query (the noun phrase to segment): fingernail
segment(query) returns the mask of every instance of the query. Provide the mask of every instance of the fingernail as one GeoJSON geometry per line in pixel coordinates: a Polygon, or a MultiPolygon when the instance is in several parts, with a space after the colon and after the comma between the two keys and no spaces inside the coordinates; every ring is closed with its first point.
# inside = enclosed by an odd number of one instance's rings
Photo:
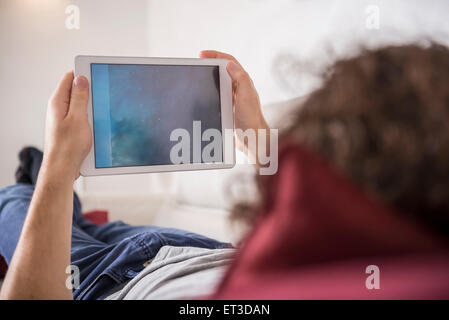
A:
{"type": "Polygon", "coordinates": [[[74,81],[74,86],[82,89],[87,88],[88,84],[88,82],[86,78],[82,76],[77,76],[74,81]]]}

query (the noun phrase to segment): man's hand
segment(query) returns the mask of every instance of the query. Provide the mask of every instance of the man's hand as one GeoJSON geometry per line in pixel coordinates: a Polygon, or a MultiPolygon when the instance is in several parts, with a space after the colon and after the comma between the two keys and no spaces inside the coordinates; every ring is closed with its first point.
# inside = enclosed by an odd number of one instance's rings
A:
{"type": "Polygon", "coordinates": [[[81,165],[84,159],[87,155],[92,145],[92,133],[88,122],[87,113],[87,107],[89,95],[89,84],[87,79],[83,76],[79,76],[74,79],[73,72],[67,72],[58,85],[48,104],[46,124],[44,156],[42,168],[46,175],[59,175],[59,177],[67,177],[73,182],[79,175],[81,165]]]}
{"type": "MultiPolygon", "coordinates": [[[[226,68],[232,80],[233,92],[233,101],[235,112],[235,120],[234,118],[235,127],[244,131],[248,129],[255,129],[253,130],[264,129],[269,130],[269,127],[265,120],[261,110],[259,97],[252,80],[248,74],[234,57],[228,54],[216,51],[208,50],[200,53],[200,58],[216,58],[229,60],[226,68]]],[[[240,137],[237,136],[236,142],[237,148],[244,153],[247,149],[245,142],[240,140],[240,137]]],[[[255,153],[255,150],[249,150],[249,152],[255,153]]]]}

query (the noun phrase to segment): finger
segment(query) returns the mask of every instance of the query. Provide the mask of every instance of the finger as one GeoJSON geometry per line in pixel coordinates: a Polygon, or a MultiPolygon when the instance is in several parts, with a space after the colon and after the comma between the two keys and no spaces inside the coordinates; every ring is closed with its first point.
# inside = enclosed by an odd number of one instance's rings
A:
{"type": "Polygon", "coordinates": [[[69,114],[76,115],[87,115],[87,107],[89,96],[89,84],[87,78],[83,76],[78,76],[74,79],[71,93],[69,110],[69,114]]]}
{"type": "Polygon", "coordinates": [[[49,107],[50,107],[52,112],[59,118],[64,118],[68,111],[70,100],[71,91],[73,79],[73,72],[71,71],[64,74],[63,78],[61,80],[58,84],[50,99],[49,107]]]}
{"type": "Polygon", "coordinates": [[[204,50],[200,52],[200,58],[210,58],[221,59],[225,59],[233,61],[237,64],[241,66],[239,62],[238,62],[236,58],[229,54],[213,50],[204,50]]]}
{"type": "Polygon", "coordinates": [[[252,85],[252,81],[247,72],[239,65],[233,61],[229,61],[226,66],[226,68],[232,80],[234,88],[235,87],[246,86],[250,86],[252,85]]]}

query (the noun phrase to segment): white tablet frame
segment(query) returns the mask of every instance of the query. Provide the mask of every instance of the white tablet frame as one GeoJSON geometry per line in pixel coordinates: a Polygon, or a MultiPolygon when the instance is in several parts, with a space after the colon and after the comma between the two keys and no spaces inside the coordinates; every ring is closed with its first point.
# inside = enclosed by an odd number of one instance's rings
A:
{"type": "MultiPolygon", "coordinates": [[[[233,130],[234,128],[234,122],[232,100],[232,81],[226,69],[227,59],[176,58],[131,57],[87,56],[79,55],[75,57],[75,76],[82,75],[86,77],[89,81],[91,94],[91,63],[114,64],[177,65],[206,65],[219,66],[220,91],[222,134],[223,162],[217,163],[199,163],[159,165],[122,167],[100,168],[95,168],[95,141],[94,137],[92,147],[84,161],[81,168],[81,175],[86,176],[129,174],[158,172],[177,171],[232,168],[235,164],[235,154],[233,130]]],[[[94,136],[93,125],[93,117],[92,96],[90,93],[88,105],[88,118],[92,131],[92,138],[94,136]]]]}

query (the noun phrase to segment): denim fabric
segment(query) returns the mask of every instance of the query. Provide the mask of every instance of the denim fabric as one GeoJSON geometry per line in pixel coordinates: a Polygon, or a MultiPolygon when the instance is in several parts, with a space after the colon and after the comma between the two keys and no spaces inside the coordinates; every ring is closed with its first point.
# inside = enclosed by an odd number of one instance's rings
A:
{"type": "MultiPolygon", "coordinates": [[[[131,226],[119,221],[113,222],[100,226],[90,223],[81,216],[81,204],[75,193],[74,200],[72,234],[71,263],[80,269],[80,286],[73,291],[75,299],[101,299],[112,289],[118,285],[136,276],[144,267],[144,263],[153,258],[161,247],[165,245],[178,246],[188,246],[206,248],[224,248],[230,245],[196,234],[176,229],[151,226],[131,226]]],[[[35,186],[27,184],[17,184],[0,190],[0,253],[9,265],[17,244],[35,186]]]]}

